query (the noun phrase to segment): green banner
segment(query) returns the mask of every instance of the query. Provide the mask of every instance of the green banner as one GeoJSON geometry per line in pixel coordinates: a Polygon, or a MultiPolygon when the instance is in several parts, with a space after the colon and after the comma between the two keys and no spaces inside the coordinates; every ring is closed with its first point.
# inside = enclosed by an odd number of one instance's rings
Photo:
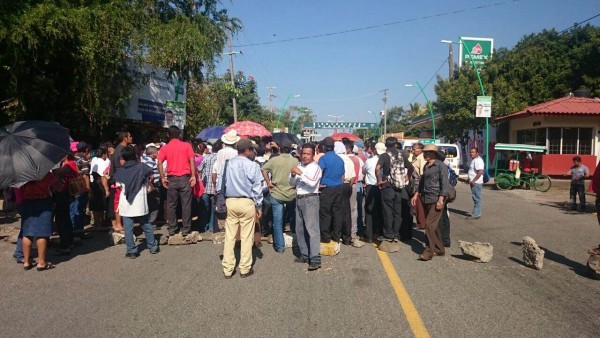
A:
{"type": "Polygon", "coordinates": [[[355,122],[305,122],[303,125],[304,128],[325,129],[370,129],[379,127],[377,123],[355,122]]]}
{"type": "Polygon", "coordinates": [[[493,39],[489,38],[481,38],[465,37],[461,37],[462,43],[460,48],[459,59],[459,66],[465,65],[469,67],[471,66],[471,57],[476,65],[480,66],[488,60],[492,58],[493,50],[493,39]]]}

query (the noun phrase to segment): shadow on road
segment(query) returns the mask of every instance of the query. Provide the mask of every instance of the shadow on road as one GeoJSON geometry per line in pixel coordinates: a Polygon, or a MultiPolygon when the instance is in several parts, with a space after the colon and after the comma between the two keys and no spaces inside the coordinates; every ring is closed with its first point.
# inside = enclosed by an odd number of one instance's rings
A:
{"type": "MultiPolygon", "coordinates": [[[[106,248],[114,246],[112,235],[108,232],[94,232],[92,237],[80,241],[76,241],[76,246],[74,247],[69,255],[61,255],[57,254],[57,250],[48,250],[48,259],[56,264],[66,262],[77,256],[89,254],[106,249],[106,248]]],[[[52,247],[57,248],[57,243],[51,243],[52,247]]],[[[123,256],[125,253],[125,247],[123,244],[123,256]]],[[[145,243],[139,247],[141,248],[145,248],[145,243]]]]}
{"type": "Polygon", "coordinates": [[[540,206],[547,206],[560,210],[563,214],[574,215],[582,214],[591,212],[595,211],[595,207],[591,207],[588,205],[584,211],[574,210],[571,209],[570,203],[560,202],[547,202],[543,203],[539,203],[540,206]]]}
{"type": "Polygon", "coordinates": [[[452,254],[451,256],[458,259],[468,261],[476,261],[477,259],[478,258],[474,257],[464,254],[452,254]]]}
{"type": "MultiPolygon", "coordinates": [[[[264,255],[261,249],[253,245],[252,250],[252,267],[255,265],[258,259],[262,259],[264,255]]],[[[237,269],[238,266],[240,261],[241,251],[240,246],[241,242],[237,240],[234,250],[234,254],[236,261],[236,265],[234,269],[237,269]]],[[[223,254],[219,255],[219,260],[222,261],[223,259],[223,254]]]]}
{"type": "Polygon", "coordinates": [[[470,214],[469,212],[452,208],[448,208],[449,212],[456,214],[458,214],[464,216],[469,216],[470,214]]]}
{"type": "MultiPolygon", "coordinates": [[[[540,246],[541,249],[545,251],[544,258],[549,260],[566,266],[578,275],[590,279],[594,279],[589,275],[588,270],[586,265],[576,261],[574,261],[545,247],[540,246]]],[[[523,261],[513,257],[509,257],[509,259],[522,265],[526,266],[523,261]]],[[[510,243],[516,246],[520,246],[523,244],[520,242],[512,242],[510,243]]]]}

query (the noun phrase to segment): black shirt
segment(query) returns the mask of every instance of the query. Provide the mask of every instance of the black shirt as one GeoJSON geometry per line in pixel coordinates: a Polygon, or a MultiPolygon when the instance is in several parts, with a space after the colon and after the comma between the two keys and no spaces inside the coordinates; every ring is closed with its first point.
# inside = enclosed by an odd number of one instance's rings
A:
{"type": "Polygon", "coordinates": [[[446,164],[439,160],[436,160],[431,167],[428,162],[424,168],[424,172],[419,182],[419,188],[418,190],[421,195],[421,199],[424,204],[429,204],[436,203],[439,196],[448,196],[448,170],[446,164]]]}

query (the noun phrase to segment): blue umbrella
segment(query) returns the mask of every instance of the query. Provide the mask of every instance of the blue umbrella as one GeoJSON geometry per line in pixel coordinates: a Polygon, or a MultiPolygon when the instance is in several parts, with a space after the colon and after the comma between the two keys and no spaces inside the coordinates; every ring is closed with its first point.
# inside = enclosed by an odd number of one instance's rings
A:
{"type": "Polygon", "coordinates": [[[198,135],[196,135],[195,139],[202,140],[214,139],[218,139],[221,138],[226,127],[224,126],[214,126],[203,129],[198,135]]]}

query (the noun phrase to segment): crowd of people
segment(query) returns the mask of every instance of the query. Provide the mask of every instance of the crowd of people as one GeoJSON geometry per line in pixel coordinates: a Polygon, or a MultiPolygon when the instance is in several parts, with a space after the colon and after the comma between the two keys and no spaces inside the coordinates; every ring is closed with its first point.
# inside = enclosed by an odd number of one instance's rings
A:
{"type": "MultiPolygon", "coordinates": [[[[414,224],[425,230],[427,246],[419,257],[423,262],[442,255],[450,244],[450,222],[447,205],[455,198],[457,177],[444,162],[444,153],[434,145],[417,143],[405,150],[396,138],[388,137],[384,143],[366,143],[344,139],[336,141],[328,137],[319,142],[298,146],[285,139],[280,142],[241,139],[233,129],[212,144],[184,141],[179,127],[170,126],[166,143],[159,140],[141,146],[135,144],[130,132],[118,132],[116,145],[108,141],[94,149],[84,141],[74,142],[70,154],[40,181],[31,181],[15,191],[22,218],[22,226],[14,257],[27,270],[36,267],[40,271],[55,268],[46,258],[49,239],[55,229],[60,239],[56,255],[70,255],[74,245],[74,237],[88,238],[84,226],[87,210],[92,214],[92,227],[110,227],[111,231],[125,234],[126,258],[137,258],[140,251],[134,240],[134,224],[138,222],[145,235],[145,244],[152,255],[160,251],[153,231],[166,223],[168,236],[189,236],[193,229],[202,232],[225,232],[222,266],[225,278],[232,278],[237,264],[234,252],[236,241],[240,241],[239,273],[242,278],[252,275],[252,246],[261,246],[261,237],[270,237],[275,252],[282,253],[286,251],[285,230],[295,232],[299,252],[294,262],[307,264],[309,272],[321,268],[322,245],[361,247],[370,242],[411,242],[414,224]],[[37,263],[32,259],[32,246],[35,239],[37,247],[37,263]]],[[[481,218],[481,192],[483,163],[476,148],[472,148],[468,179],[475,204],[470,219],[481,218]]]]}

